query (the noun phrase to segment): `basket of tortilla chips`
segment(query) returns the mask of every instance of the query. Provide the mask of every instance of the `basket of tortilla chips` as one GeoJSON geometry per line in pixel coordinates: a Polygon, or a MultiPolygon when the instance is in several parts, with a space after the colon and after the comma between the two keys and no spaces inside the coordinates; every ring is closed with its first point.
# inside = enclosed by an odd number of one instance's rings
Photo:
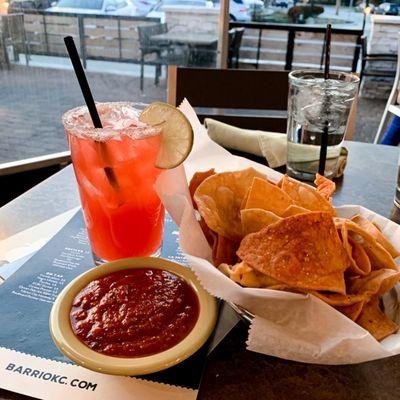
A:
{"type": "Polygon", "coordinates": [[[211,294],[230,302],[249,312],[252,316],[247,345],[250,350],[297,361],[328,364],[344,364],[368,361],[400,353],[398,284],[400,276],[396,262],[400,246],[400,226],[360,206],[332,207],[332,200],[336,184],[318,175],[314,187],[273,171],[263,166],[221,152],[204,162],[217,145],[209,143],[197,122],[192,119],[195,133],[203,139],[186,163],[186,170],[193,171],[189,186],[190,197],[186,192],[187,184],[183,171],[171,171],[159,185],[158,191],[166,206],[180,227],[180,241],[189,263],[203,285],[211,294]],[[201,168],[202,164],[207,168],[212,163],[222,170],[201,168]],[[225,170],[234,164],[246,168],[225,170]]]}
{"type": "Polygon", "coordinates": [[[398,325],[388,318],[382,311],[379,297],[392,289],[400,279],[394,259],[400,254],[375,224],[360,215],[355,215],[350,219],[338,218],[330,200],[336,184],[319,175],[316,180],[317,189],[285,176],[275,185],[253,169],[216,174],[213,170],[193,175],[190,187],[194,203],[200,214],[200,225],[213,250],[213,265],[243,287],[263,288],[313,294],[367,330],[379,341],[398,331],[398,325]]]}

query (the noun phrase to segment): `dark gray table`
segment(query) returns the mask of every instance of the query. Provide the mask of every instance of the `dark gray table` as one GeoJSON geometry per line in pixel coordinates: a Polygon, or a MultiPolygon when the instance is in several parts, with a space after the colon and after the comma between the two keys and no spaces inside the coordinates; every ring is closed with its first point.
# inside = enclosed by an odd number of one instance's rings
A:
{"type": "Polygon", "coordinates": [[[337,181],[337,191],[333,200],[335,205],[354,204],[361,205],[374,211],[386,217],[391,217],[397,177],[397,169],[399,153],[399,148],[390,146],[377,145],[354,142],[348,142],[344,144],[349,150],[348,164],[343,177],[337,181]]]}
{"type": "Polygon", "coordinates": [[[172,44],[184,44],[192,46],[200,46],[198,45],[206,46],[210,46],[218,41],[218,36],[212,34],[204,33],[186,33],[170,31],[165,33],[161,34],[154,35],[150,37],[151,41],[158,43],[163,43],[168,42],[172,44]]]}
{"type": "MultiPolygon", "coordinates": [[[[400,400],[400,355],[376,361],[356,365],[340,366],[331,366],[311,365],[283,360],[247,351],[245,345],[248,326],[241,321],[209,357],[198,398],[202,400],[287,400],[400,400]]],[[[399,151],[396,147],[349,142],[345,144],[349,151],[348,165],[344,177],[337,182],[337,192],[334,198],[334,205],[359,204],[399,222],[399,212],[393,207],[399,151]]]]}
{"type": "MultiPolygon", "coordinates": [[[[372,362],[346,366],[328,366],[310,365],[287,361],[247,351],[245,345],[247,326],[244,322],[239,322],[220,345],[209,356],[198,398],[204,400],[248,400],[277,399],[304,400],[400,400],[400,355],[372,362]]],[[[399,149],[395,147],[350,142],[345,144],[349,151],[348,165],[343,178],[337,182],[337,193],[334,201],[335,205],[348,204],[360,204],[383,215],[399,221],[400,214],[393,206],[399,149]]],[[[51,194],[54,199],[53,207],[49,207],[50,218],[57,212],[66,211],[77,204],[77,196],[75,190],[64,190],[73,186],[72,173],[68,168],[8,205],[0,209],[0,222],[10,234],[27,228],[29,224],[21,215],[25,215],[37,223],[44,219],[43,208],[51,194]],[[38,217],[32,216],[32,210],[38,210],[38,217]],[[17,225],[13,221],[21,221],[17,225]]],[[[28,397],[0,390],[0,400],[28,399],[28,397]]]]}

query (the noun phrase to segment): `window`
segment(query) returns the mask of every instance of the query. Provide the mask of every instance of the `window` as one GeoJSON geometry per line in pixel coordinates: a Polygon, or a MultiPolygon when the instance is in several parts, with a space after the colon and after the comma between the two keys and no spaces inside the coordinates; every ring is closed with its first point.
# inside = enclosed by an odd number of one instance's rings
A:
{"type": "Polygon", "coordinates": [[[105,6],[104,10],[105,12],[114,11],[117,9],[117,5],[115,0],[109,0],[105,2],[105,6]]]}
{"type": "MultiPolygon", "coordinates": [[[[138,101],[142,102],[165,101],[167,84],[166,63],[171,64],[212,68],[216,68],[219,25],[220,0],[212,0],[213,6],[206,0],[110,0],[60,0],[55,6],[52,0],[32,1],[28,0],[9,2],[21,4],[23,16],[0,14],[0,163],[68,150],[61,119],[63,112],[84,102],[63,43],[64,35],[73,35],[82,59],[96,101],[138,101]],[[106,13],[105,7],[110,4],[115,5],[115,10],[106,13]],[[30,9],[33,3],[40,4],[35,10],[30,9]],[[53,12],[43,11],[48,7],[53,12]]],[[[261,68],[284,69],[286,65],[288,30],[259,29],[246,26],[241,43],[238,64],[234,58],[232,65],[242,68],[261,68]]],[[[229,0],[230,16],[237,26],[254,18],[260,25],[288,21],[288,8],[294,4],[292,0],[273,0],[269,1],[257,0],[229,0]]],[[[323,33],[302,32],[300,28],[312,26],[311,22],[298,25],[300,30],[296,32],[292,68],[319,68],[322,48],[323,33]]],[[[332,49],[332,68],[338,67],[349,70],[353,61],[356,35],[343,35],[332,49]]],[[[363,21],[363,14],[355,10],[335,17],[334,0],[324,0],[332,3],[324,6],[327,12],[311,19],[321,24],[331,17],[347,20],[346,28],[363,21]]]]}
{"type": "Polygon", "coordinates": [[[128,3],[127,2],[123,0],[118,0],[120,1],[116,1],[116,8],[118,9],[123,8],[128,6],[128,3]]]}
{"type": "Polygon", "coordinates": [[[206,5],[206,1],[200,0],[166,0],[160,5],[165,6],[196,6],[205,7],[206,5]]]}
{"type": "Polygon", "coordinates": [[[60,0],[57,5],[57,7],[64,8],[74,8],[85,9],[102,10],[103,0],[60,0]]]}

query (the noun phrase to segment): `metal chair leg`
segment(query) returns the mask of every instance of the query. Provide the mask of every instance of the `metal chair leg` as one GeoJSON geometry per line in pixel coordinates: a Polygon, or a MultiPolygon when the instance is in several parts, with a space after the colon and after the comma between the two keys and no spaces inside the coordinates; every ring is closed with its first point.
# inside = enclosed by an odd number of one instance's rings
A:
{"type": "Polygon", "coordinates": [[[26,66],[29,66],[30,56],[30,46],[28,41],[26,41],[25,44],[25,52],[26,62],[26,66]]]}
{"type": "Polygon", "coordinates": [[[140,90],[143,91],[144,89],[144,60],[142,55],[141,59],[141,63],[140,80],[140,90]]]}
{"type": "Polygon", "coordinates": [[[10,60],[8,54],[7,47],[4,40],[3,39],[2,44],[4,54],[5,62],[7,70],[9,70],[11,69],[10,60]]]}
{"type": "Polygon", "coordinates": [[[359,78],[359,89],[361,86],[361,84],[363,80],[364,76],[365,69],[366,65],[366,60],[363,55],[363,57],[361,61],[361,68],[359,78]]]}
{"type": "Polygon", "coordinates": [[[26,33],[25,28],[23,31],[23,39],[25,50],[26,66],[29,66],[30,54],[30,46],[26,33]]]}
{"type": "Polygon", "coordinates": [[[159,82],[159,78],[161,74],[161,65],[156,65],[155,68],[155,82],[154,80],[155,86],[158,86],[159,82]]]}

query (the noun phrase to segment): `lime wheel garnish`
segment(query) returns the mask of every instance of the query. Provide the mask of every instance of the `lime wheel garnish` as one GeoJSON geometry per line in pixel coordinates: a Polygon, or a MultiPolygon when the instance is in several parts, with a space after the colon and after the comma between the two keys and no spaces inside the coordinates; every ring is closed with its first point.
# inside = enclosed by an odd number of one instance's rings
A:
{"type": "Polygon", "coordinates": [[[155,102],[146,107],[140,115],[139,120],[153,126],[161,127],[162,135],[162,141],[155,165],[159,168],[166,169],[171,169],[183,163],[190,153],[193,145],[193,131],[189,121],[183,113],[177,108],[166,103],[159,102],[155,102]]]}

